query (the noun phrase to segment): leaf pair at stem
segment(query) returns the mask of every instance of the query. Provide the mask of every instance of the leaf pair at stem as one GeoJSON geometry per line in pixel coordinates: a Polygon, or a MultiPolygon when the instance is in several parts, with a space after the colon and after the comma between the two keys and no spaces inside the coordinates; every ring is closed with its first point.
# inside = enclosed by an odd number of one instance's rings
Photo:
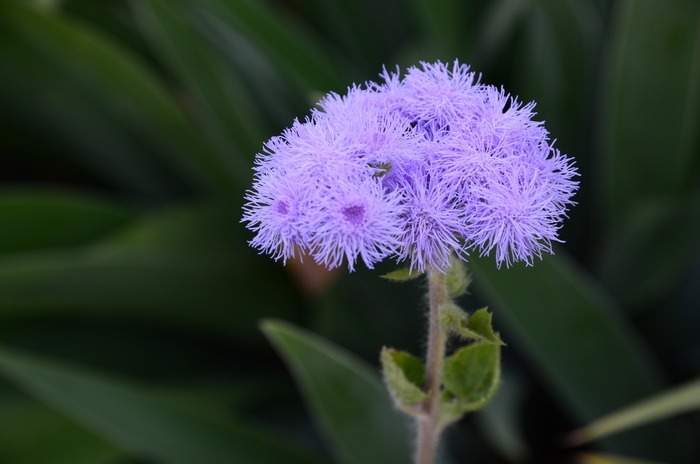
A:
{"type": "MultiPolygon", "coordinates": [[[[444,298],[436,308],[431,308],[432,317],[436,316],[443,337],[441,343],[446,344],[451,336],[471,342],[445,358],[440,370],[439,391],[433,392],[426,384],[426,368],[421,360],[409,353],[385,347],[381,354],[384,380],[397,407],[419,420],[427,413],[438,415],[435,422],[439,430],[461,418],[465,413],[483,408],[494,397],[500,378],[500,348],[504,345],[499,336],[492,328],[492,314],[484,307],[469,315],[454,302],[455,298],[467,292],[471,279],[462,262],[455,259],[444,278],[431,280],[431,286],[438,280],[444,287],[444,298]],[[427,407],[434,395],[438,395],[438,411],[433,411],[427,407]]],[[[385,276],[391,280],[409,280],[418,276],[401,270],[385,276]]]]}
{"type": "MultiPolygon", "coordinates": [[[[484,307],[473,314],[469,321],[476,320],[474,324],[466,324],[460,320],[459,335],[472,339],[474,342],[460,349],[445,359],[442,382],[443,388],[440,399],[442,422],[446,425],[459,419],[464,413],[480,409],[486,405],[495,395],[500,377],[500,349],[502,342],[490,327],[491,315],[484,307]]],[[[415,416],[420,415],[422,403],[427,400],[429,393],[423,389],[425,374],[425,368],[421,360],[409,353],[384,347],[381,356],[384,378],[395,404],[404,411],[415,416]]],[[[450,307],[448,311],[454,311],[455,307],[450,307]]]]}

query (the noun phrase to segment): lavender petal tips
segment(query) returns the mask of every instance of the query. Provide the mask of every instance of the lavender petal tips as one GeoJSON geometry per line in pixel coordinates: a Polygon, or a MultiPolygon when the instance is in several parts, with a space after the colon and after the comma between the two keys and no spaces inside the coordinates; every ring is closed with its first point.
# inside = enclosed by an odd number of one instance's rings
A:
{"type": "Polygon", "coordinates": [[[510,266],[518,260],[530,265],[551,250],[578,186],[575,162],[555,149],[543,123],[535,120],[534,103],[522,104],[503,90],[483,83],[467,66],[456,61],[449,66],[439,62],[409,68],[404,76],[383,71],[383,81],[350,87],[345,95],[328,94],[305,121],[297,121],[281,135],[270,139],[256,158],[254,186],[247,192],[242,221],[255,234],[250,245],[282,262],[296,256],[309,255],[317,262],[331,269],[346,263],[351,272],[360,260],[369,268],[388,257],[407,262],[412,269],[445,271],[452,255],[467,259],[467,249],[494,255],[498,265],[510,266]]]}

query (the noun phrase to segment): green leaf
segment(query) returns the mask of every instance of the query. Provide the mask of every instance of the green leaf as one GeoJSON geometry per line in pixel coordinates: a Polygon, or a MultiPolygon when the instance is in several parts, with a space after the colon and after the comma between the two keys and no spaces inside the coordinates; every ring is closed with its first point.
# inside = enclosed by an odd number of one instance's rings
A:
{"type": "Polygon", "coordinates": [[[439,307],[439,322],[448,334],[456,334],[461,335],[462,328],[468,318],[468,314],[460,307],[452,301],[448,301],[448,302],[439,307]]]}
{"type": "Polygon", "coordinates": [[[410,463],[411,441],[408,434],[407,423],[408,418],[393,408],[389,395],[374,371],[358,359],[314,335],[280,321],[266,321],[261,328],[284,358],[337,460],[343,463],[365,464],[410,463]]]}
{"type": "Polygon", "coordinates": [[[428,396],[422,388],[424,381],[425,369],[421,360],[408,353],[387,348],[383,348],[380,357],[383,370],[383,378],[397,406],[410,413],[413,406],[423,402],[428,396]]]}
{"type": "MultiPolygon", "coordinates": [[[[1,2],[0,7],[0,50],[4,65],[0,67],[0,105],[14,117],[7,122],[17,130],[43,134],[38,143],[40,147],[50,147],[51,156],[39,157],[53,163],[55,153],[72,162],[70,169],[86,169],[117,185],[154,196],[168,196],[183,188],[241,192],[244,188],[226,175],[227,171],[193,128],[173,99],[139,59],[91,29],[61,15],[45,14],[16,2],[1,2]],[[40,106],[27,105],[28,101],[42,102],[40,106]]],[[[42,152],[30,146],[33,154],[42,152]]]]}
{"type": "Polygon", "coordinates": [[[504,345],[498,333],[493,331],[492,320],[492,315],[487,308],[481,308],[470,315],[466,323],[467,324],[462,323],[460,332],[463,336],[487,343],[497,345],[504,345]]]}
{"type": "Polygon", "coordinates": [[[579,445],[613,434],[617,433],[652,422],[662,420],[672,416],[700,409],[700,378],[686,384],[670,389],[598,419],[586,426],[570,434],[567,441],[573,445],[579,445]]]}
{"type": "Polygon", "coordinates": [[[472,282],[472,277],[468,270],[464,261],[451,255],[450,262],[450,266],[446,272],[446,284],[448,292],[451,298],[456,298],[468,293],[469,287],[472,282]]]}
{"type": "Polygon", "coordinates": [[[233,462],[260,463],[278,462],[301,463],[320,462],[280,437],[276,437],[269,431],[207,414],[208,408],[181,408],[163,401],[157,392],[150,392],[125,382],[6,350],[0,348],[0,374],[47,404],[55,408],[128,453],[158,462],[173,464],[229,463],[233,462]]]}
{"type": "Polygon", "coordinates": [[[445,391],[451,394],[454,398],[447,397],[442,399],[454,404],[463,412],[467,412],[477,410],[486,406],[496,393],[500,380],[500,346],[486,343],[475,343],[462,348],[446,359],[444,369],[444,383],[445,391]]]}
{"type": "Polygon", "coordinates": [[[603,194],[598,196],[605,201],[600,209],[605,213],[604,221],[614,228],[624,223],[635,208],[655,197],[680,198],[696,181],[697,169],[692,169],[696,162],[698,146],[697,129],[700,124],[700,3],[685,1],[660,2],[653,0],[628,0],[620,2],[612,21],[612,43],[610,57],[602,85],[601,112],[602,146],[600,150],[598,182],[602,185],[603,194]]]}
{"type": "Polygon", "coordinates": [[[414,269],[410,269],[408,266],[403,268],[397,269],[381,276],[381,278],[396,282],[403,282],[413,280],[423,275],[423,273],[414,269]]]}
{"type": "Polygon", "coordinates": [[[499,334],[493,330],[492,323],[492,316],[486,307],[478,310],[471,315],[469,315],[461,308],[453,302],[449,302],[440,307],[439,311],[440,315],[440,322],[448,333],[453,334],[479,342],[481,342],[498,345],[505,345],[500,338],[499,334]]]}

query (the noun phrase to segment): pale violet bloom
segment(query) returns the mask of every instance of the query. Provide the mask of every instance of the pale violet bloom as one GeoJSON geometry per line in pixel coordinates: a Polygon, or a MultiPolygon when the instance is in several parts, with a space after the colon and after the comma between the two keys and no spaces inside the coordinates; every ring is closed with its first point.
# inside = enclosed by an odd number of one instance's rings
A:
{"type": "Polygon", "coordinates": [[[354,270],[355,264],[359,257],[368,268],[388,257],[396,254],[400,244],[398,237],[401,231],[399,218],[404,210],[399,192],[389,193],[384,190],[379,179],[371,175],[346,178],[339,176],[335,181],[320,187],[316,193],[316,203],[313,208],[309,228],[313,233],[309,246],[311,254],[317,262],[329,268],[339,267],[346,260],[350,271],[354,270]]]}
{"type": "Polygon", "coordinates": [[[404,75],[383,71],[380,81],[351,86],[345,94],[328,93],[305,121],[296,121],[280,135],[270,139],[256,159],[254,184],[246,196],[243,220],[254,234],[251,245],[278,260],[307,255],[330,269],[345,263],[352,272],[360,260],[369,268],[388,257],[407,262],[412,269],[444,271],[453,255],[467,259],[467,249],[493,255],[498,265],[522,261],[529,265],[544,253],[550,253],[578,185],[573,161],[555,149],[542,122],[535,120],[534,103],[523,104],[500,88],[480,83],[480,77],[458,61],[449,65],[437,62],[409,68],[404,75]]]}

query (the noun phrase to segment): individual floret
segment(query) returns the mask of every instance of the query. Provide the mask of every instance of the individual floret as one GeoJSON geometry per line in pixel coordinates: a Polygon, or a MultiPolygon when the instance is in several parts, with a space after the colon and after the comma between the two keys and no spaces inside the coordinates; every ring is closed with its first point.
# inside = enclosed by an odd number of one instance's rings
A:
{"type": "Polygon", "coordinates": [[[350,271],[354,270],[356,262],[361,259],[368,268],[372,268],[374,264],[396,253],[400,243],[397,238],[400,233],[400,224],[398,219],[404,209],[400,203],[401,198],[399,194],[386,192],[379,180],[369,173],[365,176],[338,177],[335,182],[322,186],[316,193],[316,203],[309,213],[309,225],[313,233],[310,243],[311,254],[317,262],[329,268],[339,267],[345,259],[350,271]]]}

